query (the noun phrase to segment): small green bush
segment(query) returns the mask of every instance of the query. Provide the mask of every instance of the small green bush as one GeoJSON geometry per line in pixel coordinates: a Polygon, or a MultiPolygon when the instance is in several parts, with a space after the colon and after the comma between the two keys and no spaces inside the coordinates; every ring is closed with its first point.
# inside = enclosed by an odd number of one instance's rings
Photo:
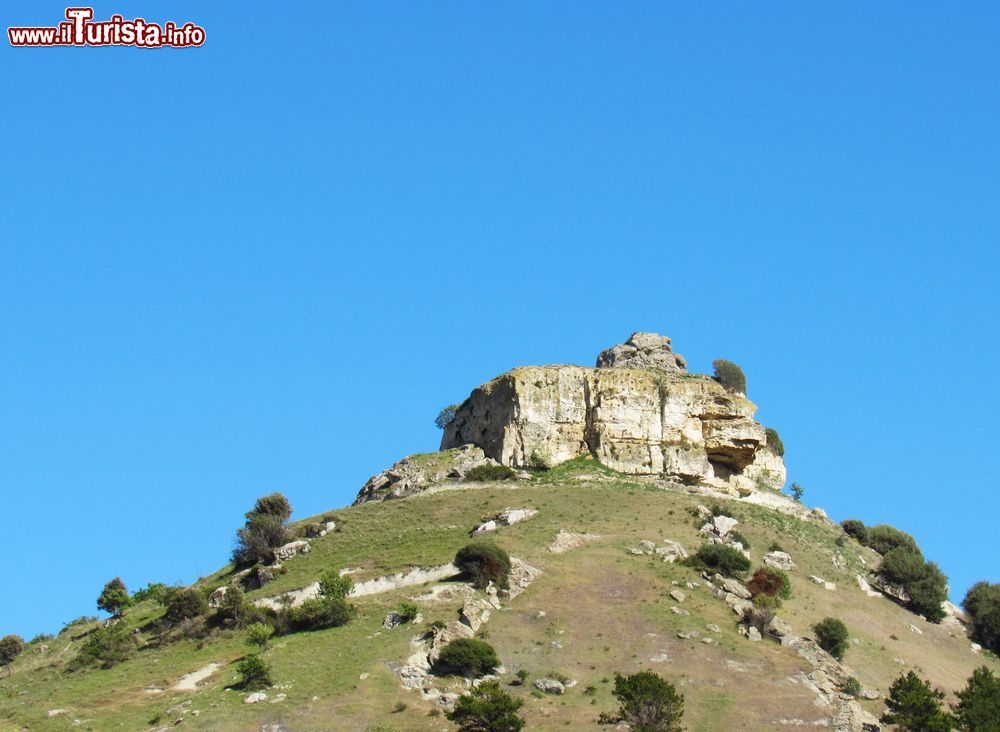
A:
{"type": "Polygon", "coordinates": [[[412,622],[419,614],[419,610],[416,604],[404,601],[398,605],[396,611],[404,623],[412,622]]]}
{"type": "Polygon", "coordinates": [[[355,609],[342,599],[320,597],[307,600],[297,607],[287,611],[289,620],[293,629],[299,631],[309,631],[341,626],[347,624],[354,615],[355,609]]]}
{"type": "Polygon", "coordinates": [[[119,617],[125,609],[131,605],[131,599],[124,583],[119,577],[115,578],[107,582],[97,600],[97,605],[98,609],[103,610],[111,614],[115,617],[119,617]]]}
{"type": "Polygon", "coordinates": [[[455,418],[457,410],[460,405],[456,404],[452,404],[443,408],[439,413],[435,419],[435,424],[439,429],[444,430],[455,418]]]}
{"type": "Polygon", "coordinates": [[[342,600],[348,597],[353,589],[354,585],[352,578],[347,575],[341,575],[337,569],[331,568],[324,572],[319,581],[319,587],[320,595],[325,598],[342,600]]]}
{"type": "Polygon", "coordinates": [[[136,649],[136,641],[133,633],[129,632],[122,622],[100,626],[87,635],[77,655],[71,662],[69,666],[70,670],[77,670],[88,666],[97,665],[104,669],[108,669],[127,660],[136,649]]]}
{"type": "Polygon", "coordinates": [[[24,643],[22,637],[12,634],[0,638],[0,668],[10,665],[24,650],[24,643]]]}
{"type": "Polygon", "coordinates": [[[684,699],[683,695],[677,692],[674,686],[654,672],[644,671],[627,676],[616,674],[613,695],[620,702],[619,718],[627,722],[635,732],[679,732],[683,729],[681,721],[683,715],[684,699]]]}
{"type": "Polygon", "coordinates": [[[846,679],[841,687],[841,691],[854,697],[858,697],[860,695],[862,688],[860,683],[857,678],[851,676],[846,679]]]}
{"type": "Polygon", "coordinates": [[[786,600],[791,598],[791,584],[788,575],[780,570],[766,567],[757,569],[746,586],[754,597],[755,603],[758,596],[764,596],[786,600]]]}
{"type": "Polygon", "coordinates": [[[251,519],[266,515],[278,517],[281,521],[287,521],[290,517],[293,511],[291,504],[285,496],[279,492],[277,492],[259,498],[256,500],[254,508],[246,514],[246,519],[251,519]]]}
{"type": "Polygon", "coordinates": [[[198,617],[208,612],[208,604],[205,595],[198,589],[192,587],[178,589],[170,599],[166,609],[165,618],[172,623],[198,617]]]}
{"type": "Polygon", "coordinates": [[[446,713],[446,717],[457,725],[459,732],[519,732],[525,723],[518,713],[524,702],[511,696],[502,690],[496,681],[491,680],[482,683],[457,699],[452,711],[446,713]]]}
{"type": "Polygon", "coordinates": [[[855,519],[848,519],[841,522],[841,527],[844,532],[855,539],[864,546],[868,546],[868,529],[862,521],[855,519]]]}
{"type": "Polygon", "coordinates": [[[151,600],[165,606],[166,603],[164,599],[168,590],[168,586],[162,583],[150,583],[145,587],[132,594],[132,603],[136,604],[147,600],[151,600]]]}
{"type": "Polygon", "coordinates": [[[835,658],[841,661],[849,645],[849,633],[845,624],[837,618],[827,617],[813,626],[817,644],[835,658]]]}
{"type": "Polygon", "coordinates": [[[971,620],[972,636],[979,644],[1000,655],[1000,583],[993,584],[981,581],[973,585],[968,591],[963,601],[963,606],[968,613],[971,620]]]}
{"type": "Polygon", "coordinates": [[[235,564],[239,567],[247,567],[258,563],[269,564],[273,558],[275,549],[288,542],[290,535],[287,524],[292,512],[292,508],[286,497],[279,493],[274,493],[257,499],[254,508],[246,514],[246,524],[237,531],[236,542],[232,557],[235,564]]]}
{"type": "Polygon", "coordinates": [[[770,428],[765,428],[766,438],[766,445],[768,449],[776,455],[780,457],[784,456],[784,446],[777,430],[770,428]]]}
{"type": "Polygon", "coordinates": [[[482,589],[487,587],[490,581],[503,588],[508,587],[508,577],[511,566],[510,558],[506,551],[489,542],[473,542],[460,549],[455,556],[454,562],[461,572],[469,577],[472,581],[473,586],[482,589]]]}
{"type": "Polygon", "coordinates": [[[454,671],[466,676],[478,677],[488,673],[500,665],[499,658],[491,645],[484,641],[471,638],[459,638],[448,643],[442,650],[439,659],[439,664],[443,669],[454,671]]]}
{"type": "Polygon", "coordinates": [[[516,475],[516,471],[505,465],[496,465],[489,463],[486,463],[475,466],[466,472],[465,477],[468,481],[485,482],[504,481],[513,479],[516,475]]]}
{"type": "Polygon", "coordinates": [[[269,664],[258,655],[252,654],[243,658],[237,665],[236,670],[240,675],[239,688],[250,691],[263,689],[269,687],[273,683],[269,664]]]}
{"type": "Polygon", "coordinates": [[[728,577],[739,577],[749,570],[751,565],[749,559],[739,551],[733,547],[717,544],[703,544],[692,558],[692,565],[717,572],[728,577]]]}
{"type": "Polygon", "coordinates": [[[728,391],[740,394],[746,394],[746,378],[741,368],[736,364],[730,361],[723,359],[718,359],[713,361],[714,373],[714,379],[724,387],[728,391]]]}
{"type": "Polygon", "coordinates": [[[262,651],[267,649],[271,638],[276,630],[271,626],[260,622],[256,622],[249,625],[246,630],[246,636],[245,640],[248,645],[255,646],[261,649],[262,651]]]}

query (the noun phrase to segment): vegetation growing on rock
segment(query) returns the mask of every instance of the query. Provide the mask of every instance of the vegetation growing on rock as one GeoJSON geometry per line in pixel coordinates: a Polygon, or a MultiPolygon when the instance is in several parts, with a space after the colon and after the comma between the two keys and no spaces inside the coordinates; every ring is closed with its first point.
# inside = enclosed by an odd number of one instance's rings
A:
{"type": "Polygon", "coordinates": [[[751,567],[750,560],[741,552],[733,547],[720,544],[703,544],[689,561],[692,565],[713,571],[728,577],[739,577],[746,573],[751,567]]]}
{"type": "Polygon", "coordinates": [[[813,625],[813,630],[816,635],[816,641],[819,646],[838,660],[842,660],[849,646],[849,633],[845,624],[839,619],[828,617],[813,625]]]}
{"type": "Polygon", "coordinates": [[[714,375],[714,379],[727,390],[739,394],[746,394],[746,379],[741,367],[730,361],[723,359],[718,359],[713,361],[714,375]]]}
{"type": "Polygon", "coordinates": [[[287,499],[281,493],[275,493],[257,499],[254,508],[246,514],[246,524],[237,531],[236,545],[233,551],[233,561],[239,566],[249,566],[259,563],[269,564],[273,560],[274,550],[288,542],[290,536],[286,525],[293,509],[287,499]]]}
{"type": "Polygon", "coordinates": [[[511,468],[505,465],[485,463],[471,468],[465,475],[466,479],[479,482],[501,481],[513,479],[517,473],[511,468]]]}
{"type": "Polygon", "coordinates": [[[444,430],[455,418],[456,411],[460,405],[456,404],[451,404],[441,409],[441,410],[435,419],[435,424],[439,429],[444,430]]]}
{"type": "Polygon", "coordinates": [[[779,434],[776,429],[768,427],[765,430],[767,440],[766,445],[772,452],[780,457],[783,457],[785,451],[784,446],[779,434]]]}
{"type": "Polygon", "coordinates": [[[524,720],[517,714],[524,704],[523,700],[513,698],[499,687],[498,681],[491,680],[483,682],[458,698],[452,711],[446,713],[447,718],[456,723],[459,732],[519,732],[524,726],[524,720]]]}
{"type": "Polygon", "coordinates": [[[492,543],[479,541],[471,543],[459,550],[454,559],[454,563],[459,570],[470,578],[474,587],[484,589],[491,581],[500,587],[506,588],[508,584],[508,577],[511,567],[510,558],[506,551],[492,543]]]}
{"type": "Polygon", "coordinates": [[[458,638],[448,643],[441,652],[438,662],[442,669],[452,671],[475,678],[487,674],[501,664],[493,647],[487,642],[473,638],[458,638]]]}

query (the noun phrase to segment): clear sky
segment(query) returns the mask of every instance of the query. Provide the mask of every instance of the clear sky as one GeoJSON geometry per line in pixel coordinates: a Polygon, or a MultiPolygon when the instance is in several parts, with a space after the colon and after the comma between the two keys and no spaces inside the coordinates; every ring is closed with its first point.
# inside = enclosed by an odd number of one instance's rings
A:
{"type": "MultiPolygon", "coordinates": [[[[437,448],[436,412],[493,376],[519,364],[592,363],[597,353],[639,329],[665,332],[698,372],[720,356],[742,364],[761,420],[783,435],[790,477],[833,517],[892,523],[912,533],[949,576],[955,600],[977,579],[1000,581],[992,532],[1000,507],[995,474],[1000,253],[1000,10],[995,3],[878,3],[356,2],[133,2],[97,2],[94,14],[202,24],[208,40],[201,49],[16,49],[0,42],[0,489],[5,557],[0,566],[0,634],[51,632],[94,607],[102,583],[119,574],[133,590],[150,581],[190,582],[226,563],[234,532],[256,496],[280,489],[302,517],[349,503],[366,478],[409,453],[437,448]]],[[[65,3],[4,0],[0,25],[50,25],[61,19],[65,3]]]]}

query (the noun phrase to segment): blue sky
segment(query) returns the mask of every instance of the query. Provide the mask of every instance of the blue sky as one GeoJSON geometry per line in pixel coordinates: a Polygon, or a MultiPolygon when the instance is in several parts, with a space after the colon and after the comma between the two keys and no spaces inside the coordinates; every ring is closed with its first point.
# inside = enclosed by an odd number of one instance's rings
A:
{"type": "MultiPolygon", "coordinates": [[[[742,364],[762,422],[780,429],[791,475],[833,517],[892,523],[912,533],[949,575],[956,600],[976,579],[1000,580],[988,531],[1000,509],[991,460],[995,439],[1000,201],[1000,9],[990,3],[966,3],[960,11],[929,3],[716,3],[336,3],[134,2],[96,3],[95,15],[197,22],[208,38],[199,50],[15,49],[0,43],[0,195],[0,481],[6,557],[0,573],[0,634],[50,632],[93,607],[103,582],[119,574],[132,589],[151,581],[192,581],[226,562],[234,531],[257,495],[283,490],[301,517],[349,503],[366,478],[410,452],[436,449],[436,411],[491,377],[519,364],[592,363],[597,353],[639,329],[668,333],[696,371],[722,356],[742,364]]],[[[54,25],[65,4],[6,0],[1,25],[54,25]]]]}

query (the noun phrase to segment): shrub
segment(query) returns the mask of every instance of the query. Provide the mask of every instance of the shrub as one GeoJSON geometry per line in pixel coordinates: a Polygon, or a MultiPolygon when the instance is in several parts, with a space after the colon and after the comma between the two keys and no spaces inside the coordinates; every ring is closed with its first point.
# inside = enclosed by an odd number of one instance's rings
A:
{"type": "Polygon", "coordinates": [[[746,394],[746,378],[741,368],[736,364],[730,361],[723,359],[718,359],[713,361],[714,373],[714,379],[724,387],[728,391],[742,394],[746,394]]]}
{"type": "Polygon", "coordinates": [[[759,596],[775,597],[784,600],[791,599],[791,585],[788,575],[783,571],[767,567],[757,569],[746,586],[755,599],[759,596]]]}
{"type": "Polygon", "coordinates": [[[776,455],[780,457],[784,456],[784,446],[777,430],[770,428],[765,428],[766,438],[766,446],[776,455]]]}
{"type": "Polygon", "coordinates": [[[884,524],[871,527],[867,529],[867,540],[864,544],[877,552],[884,555],[893,549],[901,547],[909,549],[915,553],[922,554],[914,538],[894,527],[884,524]]]}
{"type": "Polygon", "coordinates": [[[929,683],[919,678],[912,670],[894,680],[886,700],[886,711],[880,719],[881,723],[896,725],[899,729],[914,732],[946,732],[953,728],[948,714],[943,710],[942,703],[944,696],[942,692],[932,689],[929,683]]]}
{"type": "Polygon", "coordinates": [[[452,421],[454,421],[459,404],[451,404],[441,409],[434,421],[436,426],[443,431],[452,421]]]}
{"type": "Polygon", "coordinates": [[[718,544],[703,544],[697,551],[693,558],[693,564],[719,573],[725,576],[736,577],[741,576],[750,569],[750,561],[738,550],[732,547],[718,544]]]}
{"type": "Polygon", "coordinates": [[[243,658],[237,665],[236,670],[241,676],[238,687],[245,690],[257,690],[266,688],[272,684],[271,670],[269,665],[258,655],[252,654],[243,658]]]}
{"type": "Polygon", "coordinates": [[[854,538],[863,545],[868,546],[868,529],[862,521],[855,519],[848,519],[841,522],[841,527],[845,533],[854,538]]]}
{"type": "Polygon", "coordinates": [[[745,550],[749,550],[751,548],[750,541],[740,532],[736,530],[731,530],[728,535],[731,540],[735,542],[739,542],[745,550]]]}
{"type": "Polygon", "coordinates": [[[473,542],[460,549],[455,556],[454,562],[461,572],[469,577],[472,581],[473,586],[481,589],[486,588],[490,581],[503,588],[508,587],[508,577],[511,566],[509,555],[501,548],[491,543],[485,542],[473,542]]]}
{"type": "Polygon", "coordinates": [[[862,690],[861,685],[857,678],[850,676],[844,682],[841,687],[841,691],[854,697],[858,697],[862,690]]]}
{"type": "Polygon", "coordinates": [[[411,622],[416,619],[419,613],[419,609],[415,603],[403,601],[397,607],[396,612],[404,623],[411,622]]]}
{"type": "Polygon", "coordinates": [[[98,665],[102,668],[108,669],[127,660],[136,649],[136,641],[133,633],[129,632],[123,624],[117,623],[103,625],[95,629],[86,637],[77,655],[69,665],[70,670],[76,670],[87,666],[98,665]]]}
{"type": "Polygon", "coordinates": [[[452,670],[466,676],[479,677],[491,671],[501,664],[493,647],[487,642],[471,638],[459,638],[448,643],[441,652],[439,659],[440,666],[448,670],[452,670]]]}
{"type": "Polygon", "coordinates": [[[819,646],[837,659],[841,661],[849,645],[849,635],[848,630],[844,623],[838,619],[827,617],[813,626],[816,637],[816,641],[819,646]]]}
{"type": "Polygon", "coordinates": [[[458,698],[451,712],[446,712],[446,717],[457,725],[459,732],[518,732],[524,727],[524,720],[517,714],[525,702],[513,698],[501,689],[495,680],[484,682],[458,698]]]}
{"type": "Polygon", "coordinates": [[[321,596],[329,599],[342,600],[349,596],[354,586],[353,580],[347,575],[340,575],[338,570],[331,568],[324,572],[319,581],[319,591],[321,596]]]}
{"type": "Polygon", "coordinates": [[[963,602],[963,606],[970,616],[973,638],[980,644],[996,653],[1000,654],[1000,583],[992,584],[985,582],[978,582],[969,589],[963,602]]]}
{"type": "Polygon", "coordinates": [[[337,627],[347,624],[354,615],[355,609],[342,599],[320,597],[307,600],[297,607],[287,611],[290,624],[294,630],[304,631],[317,630],[333,627],[337,627]]]}
{"type": "Polygon", "coordinates": [[[466,472],[465,477],[468,480],[480,482],[503,481],[513,479],[517,473],[513,469],[508,466],[489,463],[485,463],[475,466],[466,472]]]}
{"type": "Polygon", "coordinates": [[[0,667],[7,667],[24,651],[24,643],[21,637],[13,634],[0,638],[0,667]]]}
{"type": "Polygon", "coordinates": [[[166,609],[165,617],[169,622],[174,623],[184,620],[195,618],[204,614],[208,611],[208,604],[204,594],[198,589],[191,587],[178,589],[170,599],[166,609]]]}
{"type": "Polygon", "coordinates": [[[974,670],[965,688],[956,693],[960,701],[953,709],[956,720],[960,729],[972,732],[995,732],[1000,729],[1000,680],[988,667],[982,666],[974,670]]]}
{"type": "Polygon", "coordinates": [[[257,563],[270,563],[273,559],[273,550],[285,544],[290,539],[287,522],[293,510],[287,499],[280,492],[257,498],[254,508],[246,514],[246,524],[237,531],[236,544],[233,550],[233,561],[240,567],[250,566],[257,563]]]}
{"type": "Polygon", "coordinates": [[[909,608],[925,617],[932,622],[939,622],[946,616],[941,605],[947,598],[947,579],[934,562],[925,562],[922,555],[905,546],[900,546],[889,550],[885,555],[878,573],[886,583],[902,588],[910,597],[909,608]]]}
{"type": "Polygon", "coordinates": [[[804,487],[797,483],[798,482],[793,482],[789,487],[789,491],[795,501],[801,501],[805,491],[804,487]]]}
{"type": "Polygon", "coordinates": [[[125,609],[129,607],[131,603],[131,599],[124,583],[119,577],[115,578],[107,582],[97,600],[97,605],[98,609],[108,612],[115,617],[119,617],[125,609]]]}
{"type": "Polygon", "coordinates": [[[164,605],[166,604],[164,599],[168,591],[168,586],[162,583],[150,583],[145,587],[132,594],[132,603],[135,604],[148,600],[154,601],[164,605]]]}
{"type": "Polygon", "coordinates": [[[217,613],[223,621],[239,627],[246,625],[253,609],[248,607],[243,589],[238,585],[228,585],[217,613]]]}
{"type": "Polygon", "coordinates": [[[274,633],[274,627],[260,622],[256,622],[249,625],[246,629],[247,633],[245,641],[249,645],[259,647],[262,651],[268,648],[269,642],[274,633]]]}
{"type": "Polygon", "coordinates": [[[681,719],[683,715],[684,697],[675,690],[674,686],[654,672],[644,671],[627,676],[616,674],[613,695],[620,703],[619,717],[627,722],[634,732],[678,732],[682,730],[681,719]]]}

